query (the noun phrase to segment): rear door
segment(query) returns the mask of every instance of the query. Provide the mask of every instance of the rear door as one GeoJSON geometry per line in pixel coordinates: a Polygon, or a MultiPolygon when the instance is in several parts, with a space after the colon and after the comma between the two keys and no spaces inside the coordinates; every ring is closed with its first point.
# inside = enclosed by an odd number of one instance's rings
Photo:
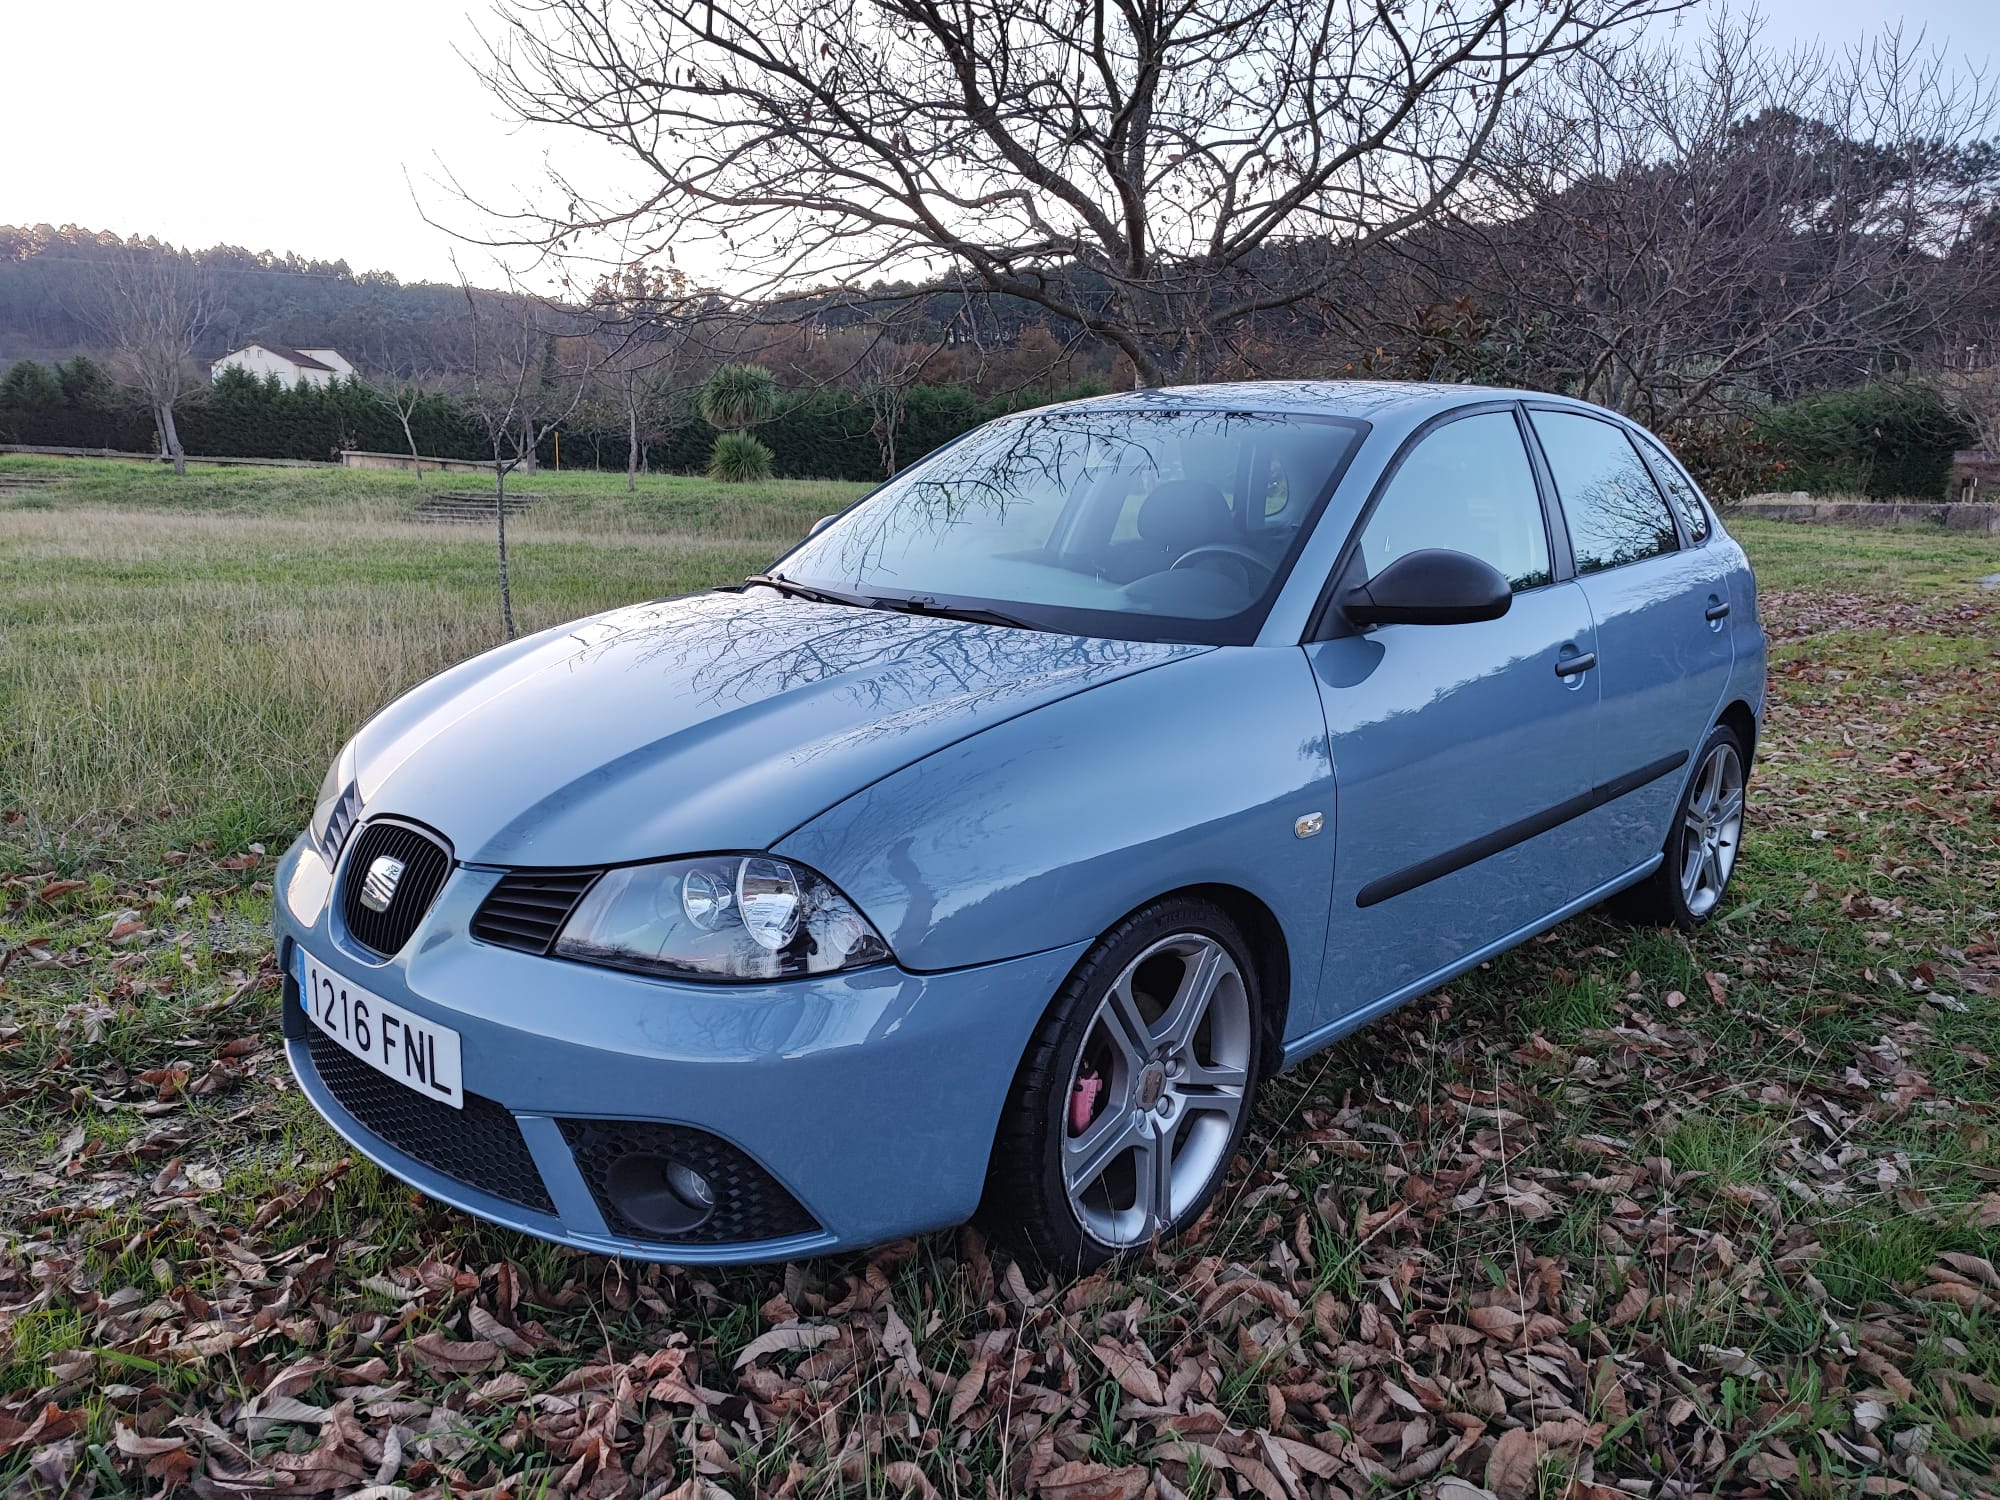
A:
{"type": "MultiPolygon", "coordinates": [[[[1572,410],[1535,407],[1530,423],[1561,508],[1578,585],[1587,600],[1596,630],[1601,702],[1596,749],[1596,780],[1604,808],[1589,820],[1588,836],[1578,840],[1577,856],[1600,882],[1625,873],[1662,849],[1689,762],[1715,717],[1733,665],[1730,562],[1723,550],[1706,546],[1710,523],[1690,487],[1684,503],[1671,505],[1628,430],[1616,422],[1572,410]]],[[[1658,454],[1654,462],[1686,485],[1658,454]]]]}
{"type": "Polygon", "coordinates": [[[1452,416],[1413,437],[1373,496],[1337,573],[1336,592],[1368,578],[1399,556],[1427,547],[1462,551],[1493,564],[1515,585],[1510,611],[1499,620],[1449,625],[1393,624],[1358,633],[1337,617],[1308,650],[1325,712],[1337,787],[1332,914],[1320,1010],[1306,1029],[1330,1025],[1357,1008],[1396,997],[1442,969],[1540,919],[1585,889],[1559,824],[1576,815],[1588,796],[1595,762],[1596,674],[1583,665],[1595,648],[1590,611],[1579,587],[1561,577],[1516,407],[1499,405],[1452,416]]]}

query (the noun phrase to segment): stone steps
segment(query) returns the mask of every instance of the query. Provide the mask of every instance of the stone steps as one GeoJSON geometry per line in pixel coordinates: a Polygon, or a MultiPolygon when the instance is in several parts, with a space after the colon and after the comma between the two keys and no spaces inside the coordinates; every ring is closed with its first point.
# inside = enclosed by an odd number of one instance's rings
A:
{"type": "MultiPolygon", "coordinates": [[[[413,518],[421,522],[443,524],[490,524],[494,519],[495,505],[492,493],[481,491],[441,491],[426,497],[414,511],[413,518]]],[[[516,516],[533,508],[543,497],[538,494],[509,492],[504,500],[508,517],[516,516]]]]}

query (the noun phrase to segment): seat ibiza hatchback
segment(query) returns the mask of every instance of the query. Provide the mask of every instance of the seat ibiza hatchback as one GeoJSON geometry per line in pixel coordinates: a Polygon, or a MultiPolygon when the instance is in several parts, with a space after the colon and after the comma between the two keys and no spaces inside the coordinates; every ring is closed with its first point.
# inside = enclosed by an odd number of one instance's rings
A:
{"type": "Polygon", "coordinates": [[[1082,1267],[1175,1233],[1199,1216],[1226,1176],[1262,1080],[1411,997],[1605,899],[1686,927],[1716,911],[1736,862],[1766,674],[1751,571],[1685,472],[1652,436],[1603,409],[1527,393],[1405,385],[1268,384],[1144,391],[992,422],[891,480],[740,586],[612,611],[462,662],[390,703],[340,753],[277,882],[286,1046],[302,1090],[356,1148],[430,1195],[527,1232],[598,1252],[692,1263],[792,1258],[954,1224],[975,1213],[1045,1262],[1082,1267]]]}

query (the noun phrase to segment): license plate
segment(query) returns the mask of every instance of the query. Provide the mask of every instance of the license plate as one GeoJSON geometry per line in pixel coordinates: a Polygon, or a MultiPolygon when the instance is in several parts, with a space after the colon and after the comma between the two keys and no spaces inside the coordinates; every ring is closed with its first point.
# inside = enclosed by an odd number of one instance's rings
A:
{"type": "Polygon", "coordinates": [[[415,1015],[327,969],[301,948],[299,952],[299,988],[302,1005],[313,1024],[333,1041],[380,1072],[424,1096],[458,1109],[464,1108],[459,1037],[457,1032],[415,1015]]]}

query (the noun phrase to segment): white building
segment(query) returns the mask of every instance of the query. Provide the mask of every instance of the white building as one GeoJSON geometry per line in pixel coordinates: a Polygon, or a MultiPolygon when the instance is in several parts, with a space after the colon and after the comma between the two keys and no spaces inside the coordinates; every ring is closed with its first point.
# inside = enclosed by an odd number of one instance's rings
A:
{"type": "Polygon", "coordinates": [[[274,373],[287,387],[302,382],[317,386],[325,385],[336,379],[352,379],[356,373],[354,367],[333,348],[300,348],[264,341],[250,343],[211,362],[211,379],[228,369],[241,369],[260,380],[274,373]]]}

